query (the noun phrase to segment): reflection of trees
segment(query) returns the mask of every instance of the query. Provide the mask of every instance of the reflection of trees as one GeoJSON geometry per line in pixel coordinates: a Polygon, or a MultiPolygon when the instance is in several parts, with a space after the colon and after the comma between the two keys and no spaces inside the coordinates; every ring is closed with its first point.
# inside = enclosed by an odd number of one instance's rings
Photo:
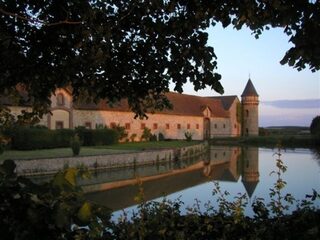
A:
{"type": "Polygon", "coordinates": [[[320,147],[318,147],[311,149],[311,150],[313,157],[313,158],[319,165],[320,167],[320,147]]]}

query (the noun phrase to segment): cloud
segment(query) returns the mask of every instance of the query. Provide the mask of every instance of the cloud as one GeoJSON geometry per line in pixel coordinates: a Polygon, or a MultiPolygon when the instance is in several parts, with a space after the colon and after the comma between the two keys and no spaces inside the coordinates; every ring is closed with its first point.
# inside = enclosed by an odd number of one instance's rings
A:
{"type": "Polygon", "coordinates": [[[319,109],[320,111],[320,99],[307,99],[303,100],[283,100],[267,101],[263,101],[260,103],[278,108],[282,108],[299,109],[306,108],[310,109],[312,108],[319,109]]]}
{"type": "Polygon", "coordinates": [[[275,101],[261,102],[259,109],[259,125],[264,127],[271,126],[310,126],[311,121],[315,116],[320,115],[320,99],[311,99],[309,100],[283,100],[275,101]]]}

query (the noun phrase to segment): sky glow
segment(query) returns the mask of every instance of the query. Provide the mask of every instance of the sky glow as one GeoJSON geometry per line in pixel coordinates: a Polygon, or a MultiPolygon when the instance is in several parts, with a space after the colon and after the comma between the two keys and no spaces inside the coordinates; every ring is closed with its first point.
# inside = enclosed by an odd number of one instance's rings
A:
{"type": "MultiPolygon", "coordinates": [[[[216,71],[222,75],[221,82],[225,91],[224,95],[236,95],[240,96],[250,75],[252,81],[260,97],[260,126],[285,125],[286,119],[289,125],[300,125],[309,126],[313,116],[320,115],[320,104],[315,108],[303,108],[289,109],[266,106],[262,103],[265,101],[313,99],[320,99],[320,71],[313,73],[308,69],[300,71],[286,65],[281,65],[280,62],[286,51],[290,49],[289,37],[281,31],[283,29],[272,29],[263,32],[259,39],[256,39],[249,29],[236,30],[231,27],[224,29],[219,24],[208,30],[209,34],[209,38],[208,45],[213,46],[218,59],[218,68],[216,71]]],[[[219,96],[219,94],[208,88],[197,92],[194,92],[192,84],[187,84],[184,88],[184,93],[201,96],[219,96]]]]}

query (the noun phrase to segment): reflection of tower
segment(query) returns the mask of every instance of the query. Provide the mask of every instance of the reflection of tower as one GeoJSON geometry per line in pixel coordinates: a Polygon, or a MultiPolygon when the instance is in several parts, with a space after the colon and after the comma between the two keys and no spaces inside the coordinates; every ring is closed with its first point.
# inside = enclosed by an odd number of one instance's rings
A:
{"type": "Polygon", "coordinates": [[[254,191],[259,181],[259,161],[258,148],[256,147],[250,147],[246,148],[243,148],[242,151],[243,156],[242,169],[242,181],[245,188],[249,197],[251,198],[254,191]]]}
{"type": "Polygon", "coordinates": [[[259,127],[258,126],[258,112],[259,96],[256,91],[250,79],[249,79],[243,92],[241,96],[242,98],[242,135],[245,136],[257,136],[258,134],[259,127]]]}

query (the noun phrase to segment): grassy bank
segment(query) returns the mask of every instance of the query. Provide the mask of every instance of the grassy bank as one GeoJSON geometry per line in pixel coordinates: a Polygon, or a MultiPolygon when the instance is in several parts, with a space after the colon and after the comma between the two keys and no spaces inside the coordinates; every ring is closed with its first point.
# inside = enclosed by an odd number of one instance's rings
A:
{"type": "MultiPolygon", "coordinates": [[[[136,151],[153,150],[171,148],[179,148],[192,145],[200,143],[197,141],[189,141],[191,142],[183,141],[159,141],[157,142],[138,142],[122,143],[110,145],[103,146],[85,147],[81,147],[81,150],[79,156],[86,156],[99,155],[132,152],[136,151]]],[[[68,157],[72,157],[73,155],[71,148],[57,148],[53,149],[29,150],[28,151],[16,150],[6,150],[0,157],[0,161],[8,159],[16,160],[21,159],[36,159],[47,158],[68,157]]]]}
{"type": "Polygon", "coordinates": [[[273,148],[279,146],[287,148],[311,148],[315,147],[315,143],[311,136],[309,135],[292,136],[288,135],[276,135],[272,136],[262,136],[240,137],[232,137],[218,138],[214,138],[210,140],[210,144],[217,145],[229,145],[238,146],[247,145],[263,147],[268,147],[273,148]]]}

